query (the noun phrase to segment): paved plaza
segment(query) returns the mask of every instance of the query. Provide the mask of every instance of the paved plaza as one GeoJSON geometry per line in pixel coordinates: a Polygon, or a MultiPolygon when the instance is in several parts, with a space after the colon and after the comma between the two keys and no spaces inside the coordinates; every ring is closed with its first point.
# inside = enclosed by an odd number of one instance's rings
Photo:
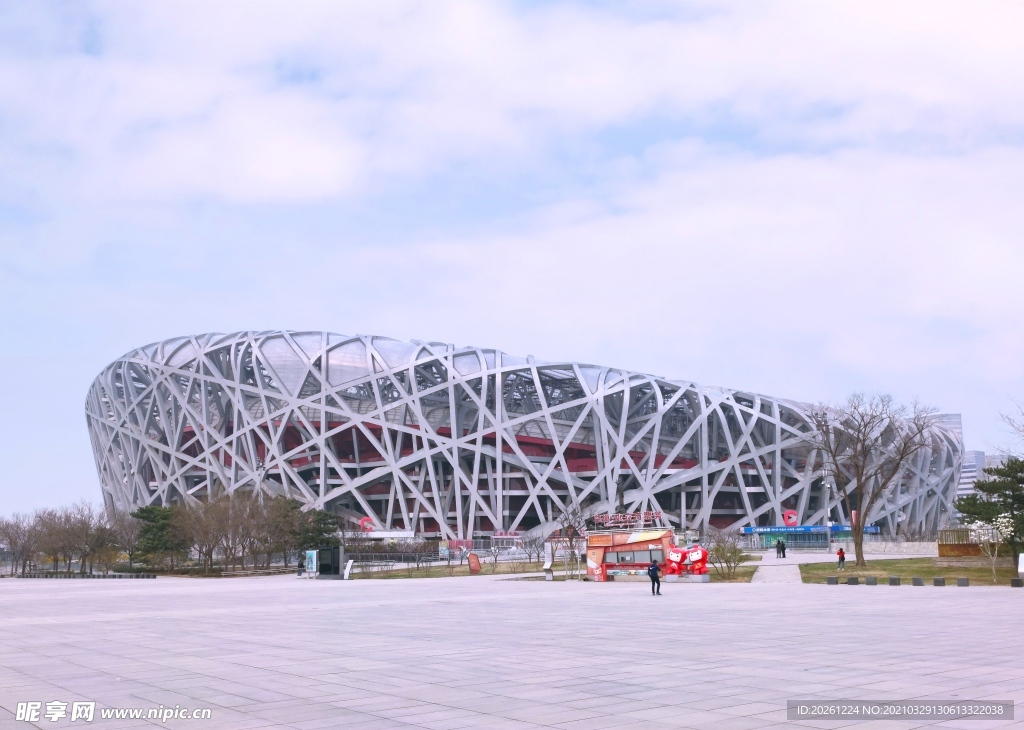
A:
{"type": "MultiPolygon", "coordinates": [[[[648,585],[502,580],[489,576],[411,580],[314,581],[285,576],[214,580],[167,578],[146,581],[0,580],[0,729],[30,727],[14,717],[18,702],[89,701],[115,708],[183,707],[212,709],[211,720],[113,720],[37,722],[38,727],[268,728],[382,730],[389,728],[558,728],[563,730],[667,728],[745,729],[768,727],[920,727],[918,722],[786,722],[786,699],[940,700],[1015,700],[1024,714],[1024,590],[974,586],[967,588],[832,586],[766,582],[757,584],[665,584],[662,597],[651,597],[648,585]]],[[[984,730],[1014,723],[956,720],[940,726],[984,730]]]]}

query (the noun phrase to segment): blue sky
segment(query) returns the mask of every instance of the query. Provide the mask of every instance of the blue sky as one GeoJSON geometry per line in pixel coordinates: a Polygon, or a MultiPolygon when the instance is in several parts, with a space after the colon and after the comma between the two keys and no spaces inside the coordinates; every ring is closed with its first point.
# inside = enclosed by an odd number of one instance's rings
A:
{"type": "Polygon", "coordinates": [[[840,400],[853,391],[887,392],[962,414],[970,448],[1019,447],[998,420],[1024,393],[1024,86],[1020,4],[713,3],[9,3],[0,17],[0,321],[5,333],[0,372],[7,387],[0,439],[6,477],[0,487],[0,514],[100,495],[81,411],[89,383],[106,363],[137,345],[188,333],[276,328],[317,329],[498,347],[512,353],[595,362],[808,401],[840,400]]]}

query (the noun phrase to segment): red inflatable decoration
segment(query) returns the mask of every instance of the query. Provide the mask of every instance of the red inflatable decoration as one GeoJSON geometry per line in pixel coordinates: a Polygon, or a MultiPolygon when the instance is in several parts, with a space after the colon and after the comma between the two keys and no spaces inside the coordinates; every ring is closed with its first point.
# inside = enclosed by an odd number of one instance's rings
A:
{"type": "Polygon", "coordinates": [[[668,551],[667,556],[665,570],[666,575],[678,575],[682,574],[703,575],[708,573],[707,563],[708,555],[707,551],[697,543],[689,549],[683,547],[674,547],[668,551]]]}
{"type": "Polygon", "coordinates": [[[373,530],[373,521],[371,517],[367,516],[360,519],[359,524],[362,531],[368,532],[373,530]]]}
{"type": "Polygon", "coordinates": [[[797,526],[798,522],[798,513],[794,510],[786,510],[783,514],[783,520],[785,525],[790,527],[797,526]]]}

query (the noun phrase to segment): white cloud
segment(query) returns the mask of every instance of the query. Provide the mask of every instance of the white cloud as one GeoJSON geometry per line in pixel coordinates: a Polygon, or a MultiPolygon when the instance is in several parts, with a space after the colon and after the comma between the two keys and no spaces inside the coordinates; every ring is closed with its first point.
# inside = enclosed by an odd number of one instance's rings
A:
{"type": "Polygon", "coordinates": [[[45,176],[27,178],[37,191],[60,175],[69,195],[88,190],[99,199],[209,195],[232,202],[314,200],[353,193],[395,175],[427,176],[453,163],[502,165],[535,164],[553,154],[566,137],[630,125],[655,112],[703,128],[723,122],[746,129],[762,143],[968,147],[992,143],[1024,124],[1024,85],[1015,70],[1024,65],[1024,50],[1014,33],[1024,20],[1024,9],[1014,4],[988,4],[966,11],[956,4],[912,3],[894,7],[850,3],[809,6],[801,3],[728,4],[639,21],[604,8],[456,3],[321,4],[253,3],[94,5],[94,19],[77,23],[98,39],[96,55],[69,53],[67,34],[40,43],[60,46],[63,52],[9,54],[4,62],[0,104],[10,122],[7,154],[26,162],[25,148],[54,151],[45,176]]]}
{"type": "MultiPolygon", "coordinates": [[[[998,442],[996,412],[1024,390],[1024,245],[1024,82],[1023,7],[1014,3],[671,3],[615,4],[155,2],[21,6],[0,20],[0,315],[26,353],[66,347],[30,374],[49,399],[24,410],[78,423],[83,385],[102,364],[133,345],[187,332],[275,327],[315,327],[493,346],[546,358],[575,358],[799,398],[840,398],[854,389],[888,390],[964,413],[973,446],[998,442]]],[[[8,438],[19,455],[39,448],[15,433],[8,438]]],[[[23,360],[0,361],[0,377],[24,370],[23,360]]],[[[91,464],[75,467],[91,494],[91,464]]]]}

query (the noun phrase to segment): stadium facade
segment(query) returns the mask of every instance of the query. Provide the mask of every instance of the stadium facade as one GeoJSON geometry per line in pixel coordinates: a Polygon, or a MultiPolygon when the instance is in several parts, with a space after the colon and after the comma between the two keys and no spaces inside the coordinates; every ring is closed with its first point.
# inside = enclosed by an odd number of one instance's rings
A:
{"type": "MultiPolygon", "coordinates": [[[[661,511],[667,524],[689,528],[784,525],[784,512],[795,510],[799,524],[849,523],[843,504],[823,486],[821,455],[808,444],[812,429],[806,404],[576,362],[545,363],[488,349],[318,332],[271,331],[182,337],[138,348],[106,367],[91,386],[86,403],[87,422],[105,503],[117,509],[206,499],[212,494],[253,491],[293,497],[305,505],[335,512],[348,524],[396,534],[460,539],[554,528],[565,506],[578,503],[585,511],[661,511]]],[[[900,486],[867,519],[885,531],[936,529],[951,511],[960,475],[963,448],[959,435],[940,423],[930,431],[930,447],[920,451],[900,486]]]]}

